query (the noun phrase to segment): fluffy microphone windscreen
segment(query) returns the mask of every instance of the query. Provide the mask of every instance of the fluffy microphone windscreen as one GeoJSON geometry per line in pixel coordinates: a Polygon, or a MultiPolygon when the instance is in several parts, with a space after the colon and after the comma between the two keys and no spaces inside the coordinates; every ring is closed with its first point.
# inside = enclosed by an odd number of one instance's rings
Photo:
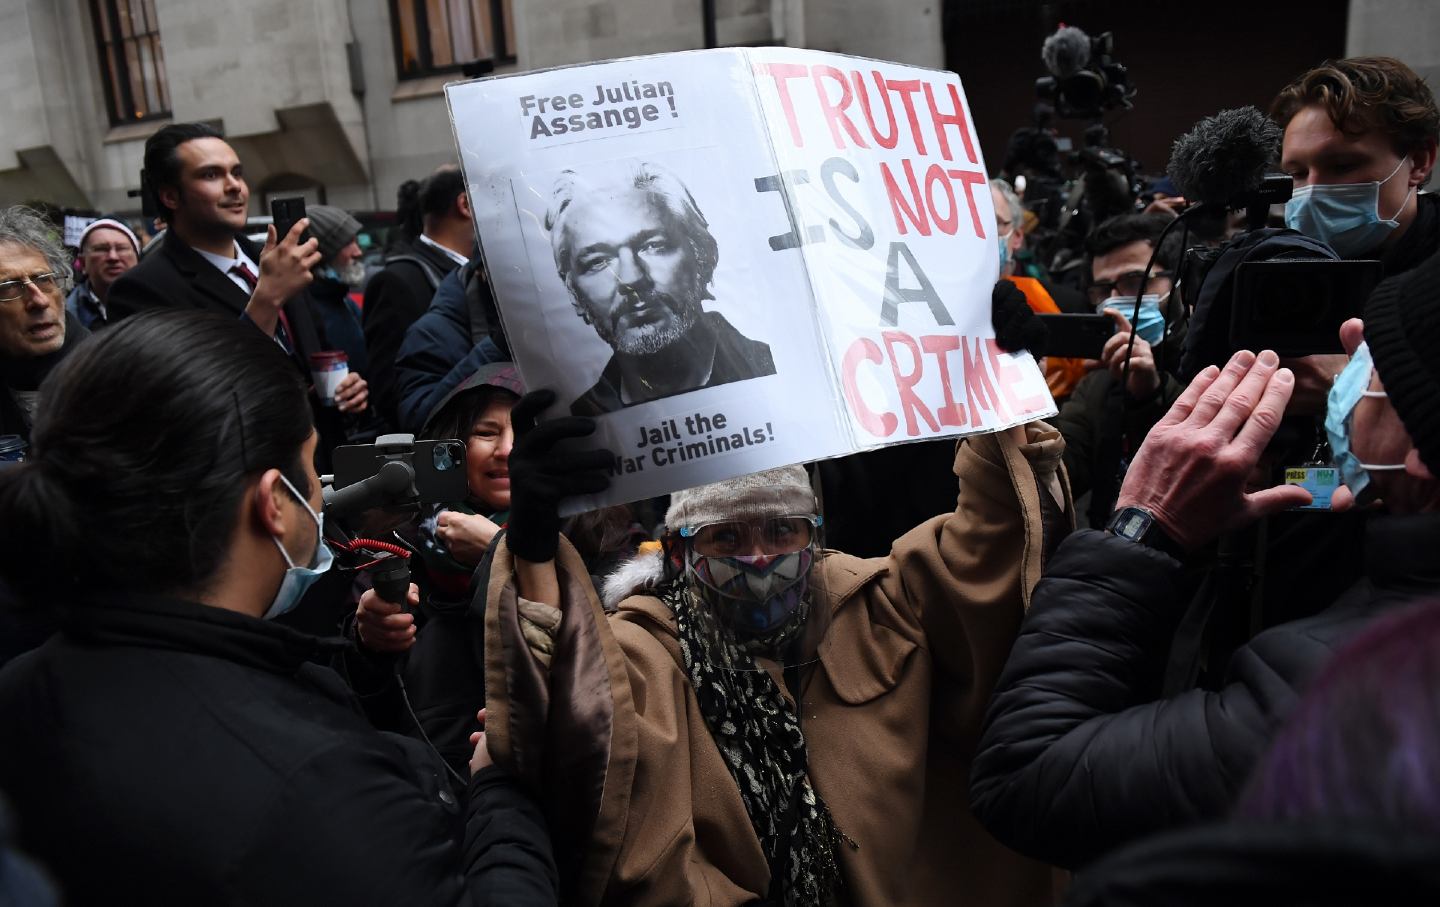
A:
{"type": "Polygon", "coordinates": [[[1225,206],[1258,188],[1267,170],[1278,158],[1283,133],[1279,126],[1252,105],[1224,111],[1202,120],[1174,143],[1167,172],[1187,201],[1225,206]]]}
{"type": "Polygon", "coordinates": [[[1042,59],[1049,71],[1058,79],[1065,79],[1079,71],[1088,64],[1090,56],[1090,37],[1078,27],[1068,26],[1059,29],[1044,41],[1042,48],[1042,59]]]}

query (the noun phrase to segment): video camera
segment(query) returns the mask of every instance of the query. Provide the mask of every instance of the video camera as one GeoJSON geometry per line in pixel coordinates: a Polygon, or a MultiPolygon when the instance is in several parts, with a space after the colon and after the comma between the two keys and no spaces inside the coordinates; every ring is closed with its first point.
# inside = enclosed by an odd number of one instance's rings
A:
{"type": "Polygon", "coordinates": [[[1279,156],[1282,135],[1279,126],[1253,107],[1225,111],[1203,120],[1176,142],[1168,172],[1186,199],[1197,203],[1182,215],[1177,225],[1204,211],[1245,211],[1247,229],[1218,248],[1188,248],[1179,278],[1188,304],[1192,306],[1191,323],[1179,371],[1182,378],[1189,379],[1209,364],[1223,364],[1238,349],[1267,349],[1292,357],[1342,352],[1338,337],[1339,324],[1356,315],[1383,272],[1378,261],[1343,261],[1328,245],[1289,229],[1267,226],[1270,208],[1288,202],[1294,184],[1289,176],[1268,171],[1279,156]]]}
{"type": "Polygon", "coordinates": [[[416,441],[411,434],[382,435],[373,444],[341,446],[333,450],[334,475],[321,476],[327,538],[351,570],[369,570],[377,593],[387,601],[403,604],[410,579],[409,548],[392,542],[356,536],[348,527],[363,524],[362,518],[378,511],[404,520],[415,516],[421,504],[463,501],[467,493],[465,445],[457,439],[416,441]]]}
{"type": "Polygon", "coordinates": [[[417,442],[411,434],[387,434],[370,444],[336,447],[332,455],[335,472],[323,489],[325,513],[334,519],[343,521],[370,510],[418,507],[421,503],[442,503],[463,500],[467,493],[464,444],[457,440],[430,440],[417,442]]]}
{"type": "Polygon", "coordinates": [[[1115,215],[1132,212],[1142,187],[1138,163],[1128,153],[1111,146],[1108,129],[1100,120],[1105,112],[1132,108],[1136,89],[1130,82],[1126,67],[1113,58],[1113,36],[1107,32],[1094,39],[1077,27],[1063,25],[1043,44],[1041,57],[1050,75],[1036,79],[1036,90],[1044,107],[1063,119],[1094,120],[1085,130],[1082,147],[1068,156],[1072,178],[1069,188],[1051,192],[1047,198],[1026,190],[1027,206],[1035,207],[1042,227],[1032,238],[1032,246],[1054,277],[1064,280],[1067,271],[1078,288],[1083,282],[1084,238],[1095,225],[1115,215]]]}
{"type": "Polygon", "coordinates": [[[1109,31],[1092,38],[1079,28],[1062,24],[1055,34],[1047,38],[1042,49],[1042,58],[1051,75],[1038,78],[1035,84],[1037,95],[1042,99],[1053,104],[1059,117],[1067,119],[1098,119],[1105,111],[1131,108],[1136,89],[1130,84],[1127,68],[1113,59],[1113,36],[1109,31]]]}

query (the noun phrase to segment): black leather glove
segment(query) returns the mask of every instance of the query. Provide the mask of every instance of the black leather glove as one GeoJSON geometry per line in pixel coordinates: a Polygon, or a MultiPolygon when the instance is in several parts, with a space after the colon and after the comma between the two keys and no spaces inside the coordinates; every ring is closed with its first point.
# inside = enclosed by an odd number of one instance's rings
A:
{"type": "Polygon", "coordinates": [[[1030,307],[1023,293],[1010,280],[1000,279],[992,290],[992,324],[999,347],[1006,352],[1015,352],[1027,350],[1038,359],[1044,355],[1047,336],[1046,327],[1030,307]]]}
{"type": "Polygon", "coordinates": [[[554,390],[542,389],[525,394],[512,410],[512,423],[516,438],[509,460],[511,488],[511,508],[506,537],[509,549],[517,557],[535,563],[541,563],[554,559],[558,547],[559,525],[558,504],[564,497],[602,492],[610,485],[608,474],[614,456],[606,450],[569,451],[556,449],[564,440],[589,436],[595,431],[595,421],[587,417],[567,416],[537,424],[536,417],[557,399],[554,390]]]}

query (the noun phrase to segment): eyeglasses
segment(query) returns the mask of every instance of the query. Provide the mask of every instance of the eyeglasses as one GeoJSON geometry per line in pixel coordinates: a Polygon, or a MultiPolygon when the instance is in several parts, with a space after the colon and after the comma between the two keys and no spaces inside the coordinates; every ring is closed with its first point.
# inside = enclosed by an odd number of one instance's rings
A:
{"type": "MultiPolygon", "coordinates": [[[[1088,297],[1093,305],[1098,306],[1114,295],[1117,289],[1122,297],[1134,297],[1140,293],[1145,276],[1143,269],[1124,273],[1109,281],[1093,282],[1087,290],[1088,297]]],[[[1170,273],[1161,271],[1152,273],[1149,278],[1152,282],[1160,278],[1170,278],[1170,273]]]]}
{"type": "Polygon", "coordinates": [[[24,294],[24,288],[27,284],[32,285],[44,293],[50,293],[57,289],[60,277],[56,272],[45,272],[0,282],[0,301],[13,301],[21,298],[24,294]]]}
{"type": "Polygon", "coordinates": [[[135,251],[133,246],[127,243],[117,243],[115,244],[90,246],[84,254],[89,255],[91,254],[103,256],[107,256],[111,254],[122,255],[134,255],[135,251]]]}
{"type": "Polygon", "coordinates": [[[682,527],[679,535],[692,541],[695,552],[703,556],[739,556],[751,554],[757,551],[765,555],[776,555],[790,553],[806,548],[811,544],[822,521],[819,516],[782,516],[753,521],[745,520],[721,521],[694,527],[682,527]]]}

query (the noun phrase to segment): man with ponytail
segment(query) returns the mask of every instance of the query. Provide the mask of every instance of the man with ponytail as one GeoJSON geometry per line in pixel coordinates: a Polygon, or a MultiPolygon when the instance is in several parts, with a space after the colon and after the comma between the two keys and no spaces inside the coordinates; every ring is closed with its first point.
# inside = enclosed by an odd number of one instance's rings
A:
{"type": "Polygon", "coordinates": [[[556,904],[555,872],[542,816],[511,778],[490,764],[483,732],[463,779],[422,743],[376,732],[363,717],[356,698],[324,663],[347,642],[310,636],[276,621],[333,562],[323,535],[320,483],[311,464],[316,443],[304,387],[275,343],[239,320],[197,311],[137,315],[82,345],[46,379],[33,431],[34,457],[0,470],[0,580],[33,605],[55,613],[61,631],[0,671],[0,788],[15,810],[21,848],[48,867],[69,903],[222,904],[556,904]]]}

